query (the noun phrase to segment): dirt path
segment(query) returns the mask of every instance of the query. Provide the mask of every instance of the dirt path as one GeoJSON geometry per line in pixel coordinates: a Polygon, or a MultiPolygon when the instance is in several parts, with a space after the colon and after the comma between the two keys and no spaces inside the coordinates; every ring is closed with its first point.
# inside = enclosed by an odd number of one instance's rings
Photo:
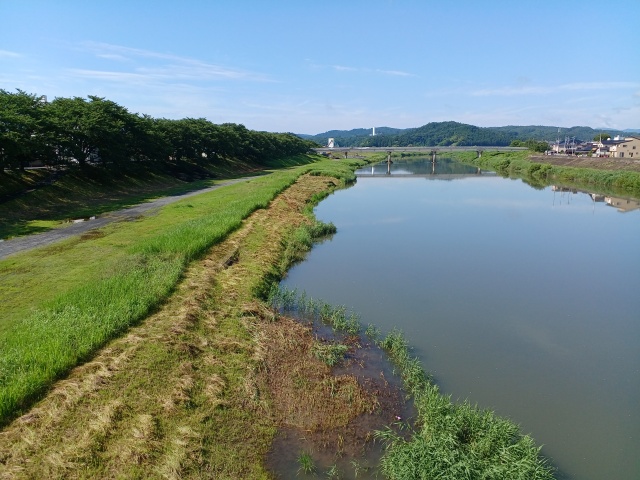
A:
{"type": "Polygon", "coordinates": [[[122,221],[145,215],[149,215],[166,205],[193,196],[208,192],[222,187],[251,179],[256,177],[245,177],[226,181],[207,188],[178,195],[164,197],[148,202],[124,209],[107,213],[100,217],[76,223],[72,223],[65,227],[55,229],[42,233],[0,241],[0,259],[4,258],[17,253],[48,245],[88,231],[99,228],[116,221],[122,221]]]}

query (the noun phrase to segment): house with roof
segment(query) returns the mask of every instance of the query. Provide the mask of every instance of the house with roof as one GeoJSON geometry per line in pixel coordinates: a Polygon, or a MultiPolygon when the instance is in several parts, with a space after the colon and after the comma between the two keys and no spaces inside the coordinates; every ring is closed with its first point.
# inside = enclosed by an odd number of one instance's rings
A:
{"type": "Polygon", "coordinates": [[[595,148],[594,155],[598,157],[608,157],[612,156],[612,148],[615,151],[617,144],[623,141],[619,137],[615,137],[615,139],[609,139],[601,140],[595,142],[595,148]]]}
{"type": "Polygon", "coordinates": [[[609,146],[609,153],[611,157],[618,158],[636,158],[640,159],[640,136],[632,136],[622,139],[617,137],[613,140],[613,144],[609,146]]]}

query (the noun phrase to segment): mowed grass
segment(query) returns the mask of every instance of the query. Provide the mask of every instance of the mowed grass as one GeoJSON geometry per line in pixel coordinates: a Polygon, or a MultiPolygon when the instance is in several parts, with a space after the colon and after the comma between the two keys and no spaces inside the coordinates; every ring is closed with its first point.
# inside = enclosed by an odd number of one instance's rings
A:
{"type": "Polygon", "coordinates": [[[116,224],[51,246],[15,256],[0,262],[0,425],[26,410],[55,381],[79,363],[87,359],[109,340],[119,335],[153,311],[172,291],[189,262],[197,258],[240,226],[241,221],[257,209],[265,207],[275,196],[293,183],[301,175],[320,168],[348,181],[353,178],[353,162],[340,163],[327,160],[278,172],[187,199],[163,208],[156,215],[116,224]]]}

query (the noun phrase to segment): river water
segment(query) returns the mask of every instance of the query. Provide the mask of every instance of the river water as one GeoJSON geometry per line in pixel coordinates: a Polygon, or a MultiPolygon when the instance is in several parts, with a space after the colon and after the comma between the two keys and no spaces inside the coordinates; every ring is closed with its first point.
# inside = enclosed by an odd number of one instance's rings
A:
{"type": "Polygon", "coordinates": [[[282,284],[337,305],[342,304],[359,313],[364,324],[374,324],[385,332],[395,327],[404,331],[412,347],[443,392],[493,410],[515,421],[543,447],[542,451],[558,469],[558,478],[637,480],[640,474],[640,211],[638,201],[607,197],[554,187],[534,189],[520,180],[507,179],[439,158],[436,171],[427,159],[393,164],[388,175],[386,163],[360,170],[356,186],[332,194],[316,208],[317,219],[337,225],[338,234],[315,247],[305,261],[292,269],[282,284]]]}

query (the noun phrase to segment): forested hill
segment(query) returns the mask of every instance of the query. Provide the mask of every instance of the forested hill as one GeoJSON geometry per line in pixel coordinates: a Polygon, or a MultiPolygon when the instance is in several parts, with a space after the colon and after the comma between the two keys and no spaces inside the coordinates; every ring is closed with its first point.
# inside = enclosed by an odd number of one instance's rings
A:
{"type": "MultiPolygon", "coordinates": [[[[320,134],[316,135],[298,134],[302,138],[317,141],[317,138],[340,138],[363,137],[368,136],[372,134],[372,128],[358,128],[360,129],[344,130],[333,130],[320,134]]],[[[404,132],[406,129],[401,129],[386,127],[376,127],[376,135],[393,135],[404,132]]]]}
{"type": "Polygon", "coordinates": [[[588,127],[581,127],[561,128],[554,126],[522,126],[480,127],[451,121],[447,122],[433,122],[417,128],[403,129],[397,129],[386,127],[376,127],[376,136],[371,136],[372,129],[357,129],[346,131],[335,130],[315,135],[299,135],[303,138],[314,141],[322,145],[326,145],[329,138],[334,138],[336,146],[345,147],[438,146],[509,146],[513,140],[527,141],[532,140],[552,142],[558,139],[562,141],[567,137],[571,137],[578,141],[589,141],[602,132],[612,135],[624,135],[624,132],[610,129],[598,130],[588,127]]]}

